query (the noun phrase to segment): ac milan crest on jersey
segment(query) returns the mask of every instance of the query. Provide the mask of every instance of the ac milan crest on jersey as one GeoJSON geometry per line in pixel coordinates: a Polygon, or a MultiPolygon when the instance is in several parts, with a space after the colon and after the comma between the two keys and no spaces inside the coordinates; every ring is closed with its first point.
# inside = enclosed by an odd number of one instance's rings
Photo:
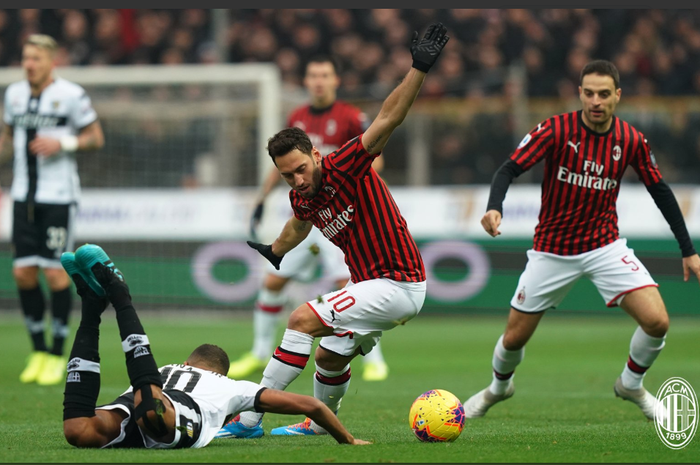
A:
{"type": "Polygon", "coordinates": [[[519,304],[523,304],[525,300],[526,296],[525,291],[525,287],[522,287],[519,291],[516,297],[517,303],[519,304]]]}
{"type": "Polygon", "coordinates": [[[606,133],[597,133],[586,127],[582,120],[580,111],[555,116],[541,123],[528,134],[529,138],[525,144],[521,143],[511,157],[523,170],[527,170],[541,160],[545,160],[545,176],[542,188],[542,203],[534,243],[534,250],[562,255],[580,254],[612,243],[619,237],[617,221],[616,202],[625,168],[631,166],[645,185],[650,185],[660,182],[661,176],[650,148],[644,136],[630,124],[613,116],[611,128],[606,133]]]}
{"type": "Polygon", "coordinates": [[[333,119],[331,118],[327,120],[326,126],[325,135],[331,137],[335,135],[337,131],[338,127],[338,126],[337,122],[333,119]]]}
{"type": "Polygon", "coordinates": [[[613,149],[613,160],[615,161],[619,161],[622,155],[622,150],[620,146],[619,145],[615,145],[615,146],[613,149]]]}

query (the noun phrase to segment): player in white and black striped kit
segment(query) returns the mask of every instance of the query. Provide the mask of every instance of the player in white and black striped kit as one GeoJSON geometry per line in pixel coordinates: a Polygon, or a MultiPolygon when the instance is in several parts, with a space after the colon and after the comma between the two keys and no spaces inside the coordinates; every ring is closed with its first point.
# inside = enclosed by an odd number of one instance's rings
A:
{"type": "Polygon", "coordinates": [[[23,48],[21,63],[27,79],[9,85],[4,98],[4,127],[0,136],[0,163],[14,154],[13,178],[11,195],[14,202],[12,240],[14,256],[13,273],[33,348],[27,366],[20,376],[20,382],[47,385],[61,383],[65,372],[64,343],[68,333],[68,318],[71,306],[70,280],[62,268],[59,260],[62,252],[73,249],[72,226],[80,192],[80,187],[75,152],[99,149],[104,145],[103,132],[89,98],[82,87],[53,75],[54,55],[57,48],[56,40],[48,36],[36,34],[29,36],[23,48]],[[45,297],[39,285],[38,273],[41,267],[51,292],[53,345],[48,348],[44,336],[45,297]]]}
{"type": "Polygon", "coordinates": [[[151,349],[151,345],[133,305],[128,287],[122,274],[100,246],[85,244],[74,253],[66,251],[61,258],[61,263],[75,283],[82,302],[80,323],[71,352],[64,394],[63,429],[67,441],[74,446],[90,448],[202,448],[211,441],[226,421],[244,411],[250,411],[308,415],[328,430],[339,443],[361,445],[369,443],[354,438],[325,404],[312,397],[267,388],[249,381],[236,381],[228,378],[229,359],[226,353],[216,345],[204,344],[196,348],[183,364],[171,364],[158,369],[151,349]],[[131,387],[110,404],[95,406],[100,389],[99,329],[102,313],[110,302],[114,308],[131,387]]]}

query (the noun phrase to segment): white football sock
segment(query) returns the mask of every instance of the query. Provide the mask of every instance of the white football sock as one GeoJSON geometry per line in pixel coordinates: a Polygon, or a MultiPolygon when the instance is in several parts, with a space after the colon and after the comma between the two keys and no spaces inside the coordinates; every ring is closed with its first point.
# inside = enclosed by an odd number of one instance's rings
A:
{"type": "Polygon", "coordinates": [[[653,363],[658,356],[665,345],[666,336],[660,337],[654,337],[650,336],[643,331],[641,327],[637,328],[631,339],[629,357],[621,375],[622,385],[628,389],[640,389],[643,384],[643,379],[648,369],[653,363]]]}
{"type": "MultiPolygon", "coordinates": [[[[322,401],[333,412],[337,414],[343,398],[349,387],[351,375],[350,366],[349,364],[340,371],[334,371],[326,370],[316,365],[316,373],[314,377],[314,397],[322,401]]],[[[322,433],[326,433],[325,429],[318,425],[312,421],[310,425],[313,430],[322,433]]]]}
{"type": "MultiPolygon", "coordinates": [[[[261,385],[273,389],[284,390],[303,370],[309,358],[314,339],[311,335],[286,328],[282,341],[265,368],[261,385]]],[[[254,426],[259,422],[263,415],[262,413],[252,412],[243,412],[240,416],[241,423],[248,428],[254,426]]]]}
{"type": "Polygon", "coordinates": [[[494,394],[501,395],[505,393],[514,375],[513,373],[518,364],[521,362],[524,356],[524,347],[518,350],[511,351],[506,349],[503,345],[503,335],[501,335],[496,344],[492,361],[493,373],[493,379],[489,389],[494,394]],[[503,375],[511,375],[504,379],[503,375]],[[497,376],[498,373],[501,377],[497,376]]]}
{"type": "Polygon", "coordinates": [[[275,342],[278,325],[286,299],[286,296],[281,292],[277,292],[262,288],[259,292],[254,313],[254,339],[252,351],[253,355],[259,360],[265,360],[271,357],[275,342]]]}

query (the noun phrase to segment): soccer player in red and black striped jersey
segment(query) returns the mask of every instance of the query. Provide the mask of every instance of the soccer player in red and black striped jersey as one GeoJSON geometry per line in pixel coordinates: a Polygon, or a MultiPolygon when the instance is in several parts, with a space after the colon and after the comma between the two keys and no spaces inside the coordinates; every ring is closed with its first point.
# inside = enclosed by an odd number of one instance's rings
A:
{"type": "MultiPolygon", "coordinates": [[[[371,166],[373,159],[379,155],[393,131],[401,124],[417,96],[428,71],[437,59],[448,40],[445,27],[438,23],[430,26],[421,40],[415,32],[411,47],[413,66],[402,82],[386,99],[377,117],[366,131],[326,157],[314,146],[305,132],[298,128],[285,129],[269,140],[268,151],[281,175],[292,188],[290,198],[294,214],[271,246],[248,242],[277,268],[285,255],[302,241],[314,226],[343,251],[351,273],[351,281],[346,287],[299,306],[291,315],[282,340],[264,371],[262,385],[284,390],[301,372],[309,359],[314,338],[322,337],[315,354],[314,396],[336,413],[350,382],[350,362],[355,356],[366,353],[377,343],[383,333],[414,318],[422,308],[426,290],[424,266],[417,246],[389,190],[371,166]]],[[[236,422],[224,426],[235,437],[251,437],[261,428],[262,415],[246,411],[236,422]]],[[[272,429],[272,435],[315,435],[327,433],[307,418],[299,424],[272,429]]]]}
{"type": "MultiPolygon", "coordinates": [[[[253,342],[251,350],[231,363],[228,376],[235,379],[247,377],[257,370],[265,367],[275,347],[277,330],[287,298],[284,291],[291,280],[303,280],[315,273],[317,265],[322,264],[323,276],[334,283],[336,289],[342,288],[347,284],[350,274],[342,253],[322,235],[318,229],[313,229],[307,238],[297,247],[287,255],[279,271],[268,265],[255,305],[253,316],[253,342]]],[[[315,56],[307,64],[304,79],[304,85],[309,93],[311,102],[292,111],[287,122],[287,127],[298,127],[306,132],[313,145],[325,156],[365,131],[369,123],[366,116],[359,108],[337,99],[337,92],[340,82],[336,61],[328,56],[315,56]]],[[[388,370],[379,343],[363,359],[363,379],[370,381],[382,381],[388,376],[388,370]]],[[[251,221],[251,237],[256,240],[256,230],[262,218],[265,200],[281,179],[279,171],[273,166],[263,183],[251,221]]],[[[383,165],[383,157],[376,157],[372,165],[375,170],[380,171],[383,165]]]]}
{"type": "Polygon", "coordinates": [[[685,281],[692,271],[700,279],[700,259],[694,248],[677,202],[671,190],[662,178],[648,141],[641,132],[613,114],[621,95],[618,71],[612,63],[597,59],[583,67],[579,91],[583,110],[555,116],[541,123],[526,135],[510,158],[500,167],[493,179],[487,211],[480,223],[493,238],[500,235],[502,204],[511,181],[542,159],[545,163],[545,175],[542,187],[542,204],[532,250],[528,251],[528,261],[511,302],[511,309],[505,332],[496,343],[493,360],[493,379],[491,385],[468,399],[464,406],[467,417],[481,417],[493,404],[514,395],[513,375],[524,354],[524,347],[534,332],[545,311],[556,307],[579,278],[583,276],[590,278],[609,307],[621,306],[639,325],[632,337],[628,360],[614,387],[615,395],[638,405],[647,418],[653,419],[657,399],[643,387],[643,377],[664,346],[669,320],[667,312],[654,280],[618,232],[616,202],[623,174],[629,165],[634,169],[668,222],[680,246],[685,281]]]}

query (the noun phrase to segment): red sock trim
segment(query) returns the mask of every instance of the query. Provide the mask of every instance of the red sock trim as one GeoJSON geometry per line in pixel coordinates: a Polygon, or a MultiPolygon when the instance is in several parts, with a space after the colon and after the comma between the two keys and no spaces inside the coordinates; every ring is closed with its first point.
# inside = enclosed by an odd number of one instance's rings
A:
{"type": "Polygon", "coordinates": [[[649,367],[643,367],[639,365],[629,356],[628,358],[627,367],[632,371],[635,373],[639,374],[643,374],[647,371],[649,367]]]}
{"type": "Polygon", "coordinates": [[[256,305],[258,309],[264,312],[269,313],[274,313],[272,314],[278,313],[282,311],[284,306],[283,305],[277,306],[270,306],[264,305],[257,301],[256,305]]]}
{"type": "Polygon", "coordinates": [[[318,372],[315,373],[316,379],[321,383],[328,385],[340,385],[350,380],[351,376],[351,370],[349,367],[348,370],[342,374],[336,377],[327,377],[323,375],[318,372]]]}
{"type": "Polygon", "coordinates": [[[506,374],[502,374],[498,372],[495,370],[493,370],[495,377],[500,380],[505,380],[509,379],[513,376],[514,372],[514,371],[511,372],[506,374]]]}
{"type": "Polygon", "coordinates": [[[303,369],[306,365],[311,354],[302,354],[296,353],[277,347],[273,355],[273,358],[285,364],[299,368],[303,369]]]}

